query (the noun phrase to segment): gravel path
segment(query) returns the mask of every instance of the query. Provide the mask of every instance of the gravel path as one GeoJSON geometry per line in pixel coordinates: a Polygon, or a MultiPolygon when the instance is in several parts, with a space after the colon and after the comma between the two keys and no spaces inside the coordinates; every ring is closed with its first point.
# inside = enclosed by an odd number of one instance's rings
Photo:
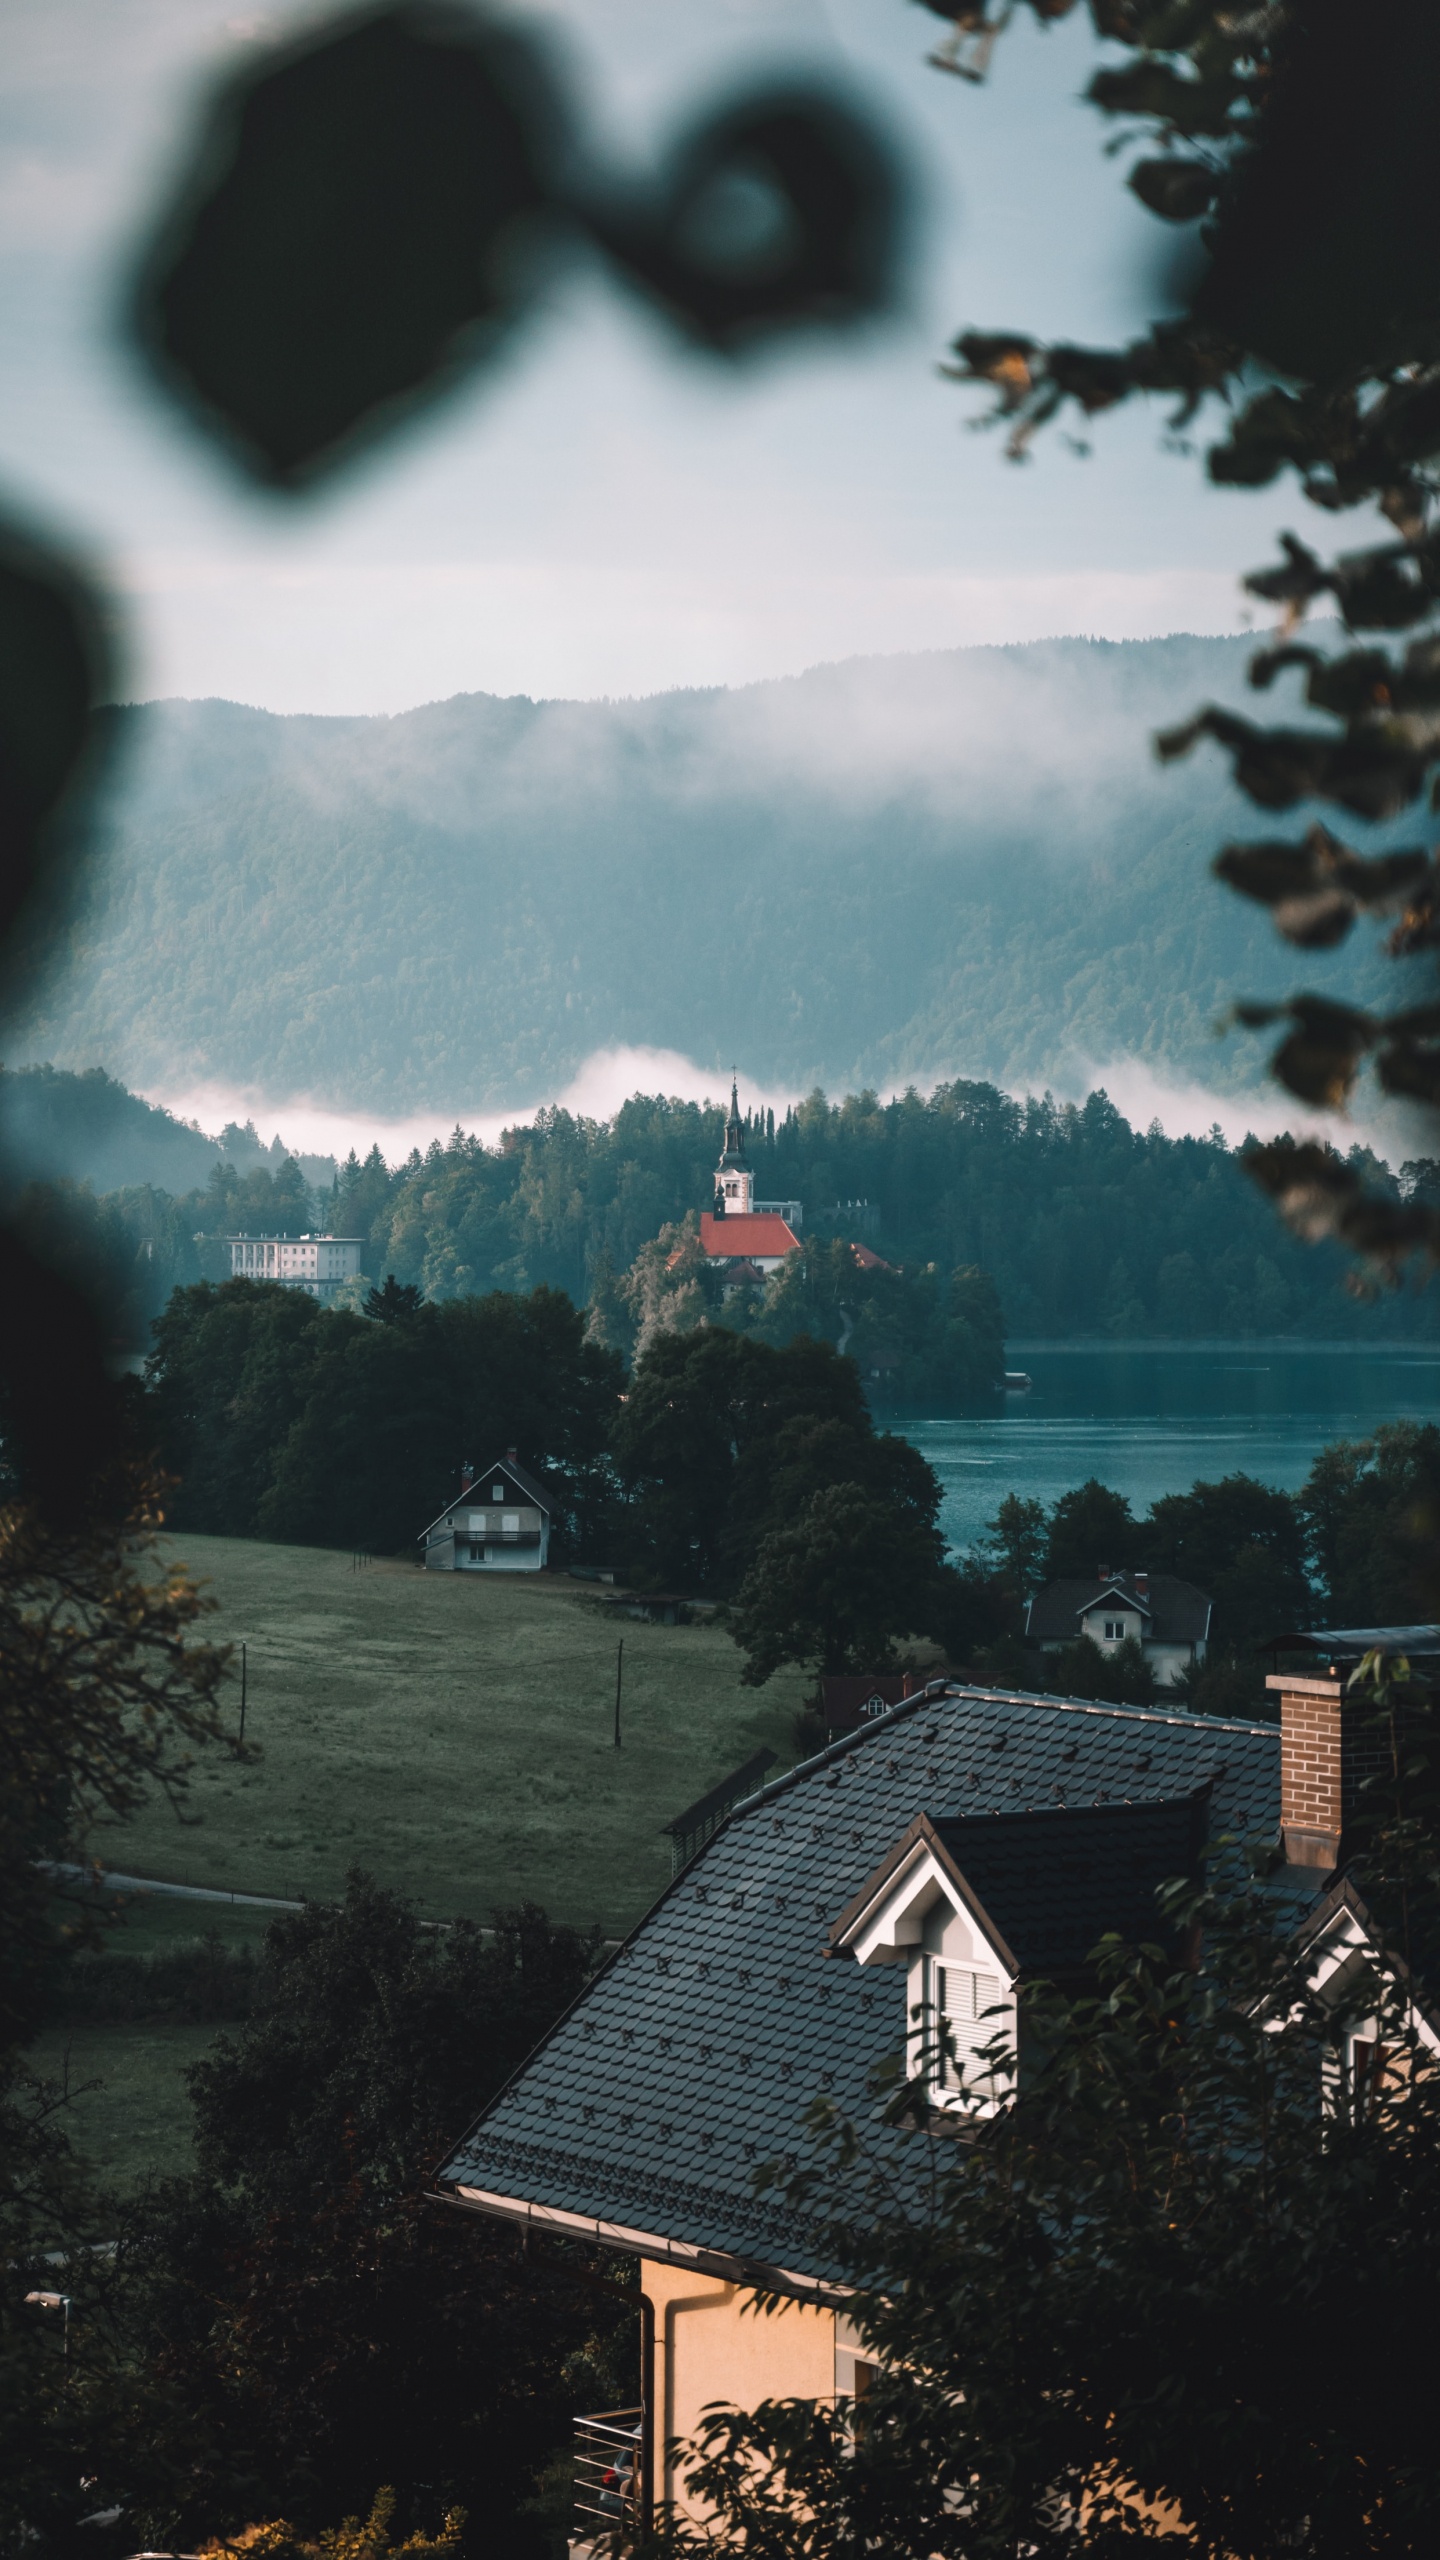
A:
{"type": "Polygon", "coordinates": [[[124,1892],[141,1892],[255,1909],[298,1910],[304,1908],[303,1902],[216,1888],[176,1883],[102,1869],[97,1876],[92,1869],[73,1864],[42,1862],[46,1871],[61,1883],[96,1883],[101,1890],[124,1892]]]}

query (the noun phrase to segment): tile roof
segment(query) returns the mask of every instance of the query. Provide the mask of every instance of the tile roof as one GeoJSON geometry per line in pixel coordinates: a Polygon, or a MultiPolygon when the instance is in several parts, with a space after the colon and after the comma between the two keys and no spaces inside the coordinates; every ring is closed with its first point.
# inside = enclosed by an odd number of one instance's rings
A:
{"type": "MultiPolygon", "coordinates": [[[[1075,1806],[1165,1803],[1210,1784],[1215,1829],[1274,1832],[1279,1816],[1279,1726],[1200,1718],[1172,1708],[1143,1709],[967,1689],[906,1701],[739,1806],[449,2156],[437,2175],[442,2191],[463,2185],[824,2280],[836,2278],[820,2234],[750,2185],[756,2163],[800,2154],[806,2106],[823,2091],[861,2120],[870,2112],[867,2072],[904,2043],[907,1984],[903,1967],[865,1969],[825,1954],[828,1928],[920,1810],[974,1833],[981,1818],[1075,1806]]],[[[872,2137],[905,2180],[919,2164],[911,2136],[876,2127],[872,2137]]]]}
{"type": "Polygon", "coordinates": [[[1023,1972],[1064,1973],[1081,1969],[1102,1935],[1114,1931],[1133,1941],[1155,1940],[1163,1935],[1155,1896],[1160,1885],[1179,1875],[1196,1876],[1209,1824],[1209,1789],[1204,1786],[1162,1804],[1112,1804],[937,1821],[936,1833],[1023,1972]]]}
{"type": "Polygon", "coordinates": [[[1203,1642],[1208,1633],[1212,1605],[1209,1595],[1186,1580],[1165,1574],[1150,1575],[1142,1592],[1129,1575],[1115,1574],[1085,1579],[1061,1578],[1046,1584],[1029,1603],[1026,1633],[1031,1640],[1044,1644],[1073,1641],[1080,1632],[1079,1618],[1113,1593],[1118,1606],[1139,1610],[1146,1619],[1145,1641],[1165,1643],[1203,1642]]]}
{"type": "Polygon", "coordinates": [[[785,1219],[777,1214],[737,1213],[718,1218],[710,1212],[702,1212],[700,1219],[700,1242],[707,1255],[720,1258],[750,1257],[779,1258],[798,1248],[798,1240],[785,1219]]]}

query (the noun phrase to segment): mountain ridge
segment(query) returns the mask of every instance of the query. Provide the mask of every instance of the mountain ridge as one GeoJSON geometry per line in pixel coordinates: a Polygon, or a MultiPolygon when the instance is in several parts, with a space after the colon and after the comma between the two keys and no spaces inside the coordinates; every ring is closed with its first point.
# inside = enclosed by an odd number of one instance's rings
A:
{"type": "MultiPolygon", "coordinates": [[[[1254,1043],[1214,1044],[1214,1018],[1235,996],[1278,993],[1297,973],[1263,917],[1210,882],[1207,859],[1231,829],[1256,826],[1213,750],[1166,771],[1150,755],[1149,733],[1208,698],[1242,701],[1249,640],[1182,635],[1142,642],[1059,640],[831,661],[796,676],[593,702],[469,693],[387,715],[279,714],[214,698],[133,706],[117,714],[129,751],[103,828],[95,876],[50,973],[7,1043],[9,1056],[78,1066],[98,1057],[133,1087],[215,1082],[356,1108],[506,1110],[563,1085],[597,1048],[671,1047],[718,1071],[738,1051],[761,1083],[855,1089],[964,1074],[1033,1090],[1121,1054],[1238,1091],[1260,1082],[1254,1043]]],[[[1394,971],[1360,947],[1306,960],[1306,980],[1360,995],[1393,989],[1394,971]]]]}

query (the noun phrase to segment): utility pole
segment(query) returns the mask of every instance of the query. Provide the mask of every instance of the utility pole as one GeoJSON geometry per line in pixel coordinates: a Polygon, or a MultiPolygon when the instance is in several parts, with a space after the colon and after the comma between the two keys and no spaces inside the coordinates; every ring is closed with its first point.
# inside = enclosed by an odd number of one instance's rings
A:
{"type": "Polygon", "coordinates": [[[614,1747],[621,1748],[621,1697],[623,1666],[623,1637],[617,1645],[617,1665],[614,1714],[614,1747]]]}
{"type": "Polygon", "coordinates": [[[244,1741],[247,1704],[247,1644],[242,1640],[242,1679],[240,1713],[240,1741],[244,1741]]]}

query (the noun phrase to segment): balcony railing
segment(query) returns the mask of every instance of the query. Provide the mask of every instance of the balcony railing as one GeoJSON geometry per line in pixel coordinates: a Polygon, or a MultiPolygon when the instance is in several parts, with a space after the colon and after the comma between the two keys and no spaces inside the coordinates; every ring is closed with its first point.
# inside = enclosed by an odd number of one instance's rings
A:
{"type": "Polygon", "coordinates": [[[574,2422],[574,2522],[571,2545],[572,2555],[579,2544],[612,2549],[633,2539],[637,2531],[642,2483],[643,2409],[635,2407],[577,2416],[574,2422]]]}

